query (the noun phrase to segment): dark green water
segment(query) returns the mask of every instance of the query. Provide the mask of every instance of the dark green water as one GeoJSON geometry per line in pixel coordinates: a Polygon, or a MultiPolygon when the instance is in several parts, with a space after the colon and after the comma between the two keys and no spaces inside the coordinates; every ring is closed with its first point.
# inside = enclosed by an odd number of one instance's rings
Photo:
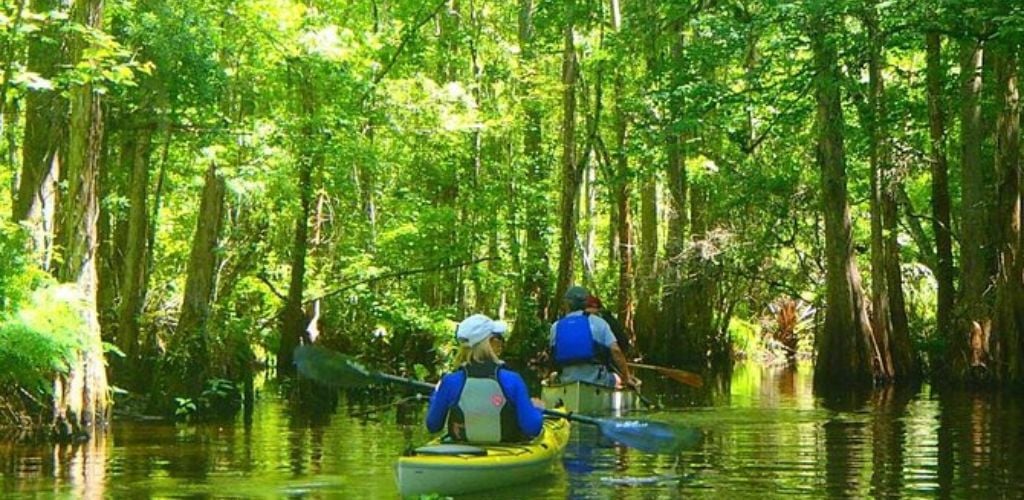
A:
{"type": "MultiPolygon", "coordinates": [[[[699,446],[675,456],[646,455],[601,441],[593,429],[576,427],[561,466],[533,484],[481,494],[477,498],[769,498],[788,497],[1024,498],[1024,404],[1019,396],[991,393],[938,392],[927,387],[909,392],[883,391],[825,401],[812,395],[809,366],[796,371],[739,365],[731,379],[699,396],[684,388],[663,397],[669,402],[697,404],[643,416],[700,428],[705,436],[699,446]]],[[[315,419],[291,410],[266,389],[250,423],[195,426],[119,421],[106,435],[82,446],[38,447],[0,443],[0,469],[3,498],[281,498],[397,498],[393,472],[394,460],[405,448],[428,438],[419,424],[421,404],[399,414],[391,408],[365,417],[364,409],[342,402],[336,414],[315,419]]],[[[646,392],[653,395],[656,383],[650,379],[646,392]]]]}

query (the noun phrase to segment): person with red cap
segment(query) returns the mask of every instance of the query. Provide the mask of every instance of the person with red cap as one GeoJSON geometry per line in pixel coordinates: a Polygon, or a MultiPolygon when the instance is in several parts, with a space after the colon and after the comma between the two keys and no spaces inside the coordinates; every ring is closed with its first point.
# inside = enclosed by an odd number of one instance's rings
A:
{"type": "Polygon", "coordinates": [[[585,312],[590,315],[595,315],[605,320],[609,325],[616,339],[620,349],[627,355],[630,351],[630,339],[625,330],[623,325],[613,314],[610,310],[604,308],[600,299],[596,296],[591,294],[587,297],[586,301],[585,312]]]}
{"type": "Polygon", "coordinates": [[[620,378],[623,384],[630,387],[639,387],[640,381],[633,374],[613,332],[609,324],[599,316],[587,314],[585,310],[590,293],[584,287],[574,286],[566,290],[565,299],[569,312],[552,325],[549,344],[554,362],[560,371],[557,379],[564,384],[577,381],[610,386],[617,386],[620,378]]]}

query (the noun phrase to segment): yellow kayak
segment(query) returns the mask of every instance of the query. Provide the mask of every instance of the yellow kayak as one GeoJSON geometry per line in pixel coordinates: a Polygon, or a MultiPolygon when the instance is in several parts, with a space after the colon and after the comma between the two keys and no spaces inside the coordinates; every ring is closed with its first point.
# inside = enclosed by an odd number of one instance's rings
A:
{"type": "Polygon", "coordinates": [[[561,419],[546,419],[541,434],[529,443],[505,443],[492,445],[444,444],[437,440],[415,450],[412,455],[400,457],[396,468],[398,488],[402,496],[412,496],[424,494],[452,495],[491,489],[527,482],[550,471],[553,464],[558,462],[568,441],[570,429],[568,421],[561,419]]]}

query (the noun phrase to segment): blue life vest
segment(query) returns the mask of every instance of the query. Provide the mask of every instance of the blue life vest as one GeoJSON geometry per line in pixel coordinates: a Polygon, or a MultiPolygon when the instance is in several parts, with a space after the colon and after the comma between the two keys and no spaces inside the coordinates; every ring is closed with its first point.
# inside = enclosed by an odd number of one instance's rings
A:
{"type": "Polygon", "coordinates": [[[453,440],[481,443],[515,442],[527,440],[519,428],[515,408],[508,398],[498,379],[498,372],[503,368],[495,363],[470,363],[463,367],[464,382],[457,403],[450,408],[447,421],[448,433],[453,440]]]}
{"type": "Polygon", "coordinates": [[[556,325],[554,347],[554,359],[557,366],[561,367],[579,364],[603,364],[605,356],[601,356],[604,346],[598,346],[593,338],[589,318],[585,313],[580,315],[566,316],[559,320],[556,325]]]}

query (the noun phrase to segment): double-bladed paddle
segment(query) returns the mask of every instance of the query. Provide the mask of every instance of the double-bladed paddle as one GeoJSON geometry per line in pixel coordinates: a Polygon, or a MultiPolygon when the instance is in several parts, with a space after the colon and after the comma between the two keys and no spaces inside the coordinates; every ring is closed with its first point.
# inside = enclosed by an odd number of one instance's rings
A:
{"type": "MultiPolygon", "coordinates": [[[[604,436],[626,446],[650,453],[671,453],[693,445],[700,439],[700,432],[690,428],[677,428],[664,423],[640,419],[623,419],[601,418],[546,409],[543,414],[596,426],[604,436]]],[[[295,349],[294,358],[299,374],[329,386],[345,388],[356,388],[382,383],[396,383],[431,392],[435,386],[429,383],[385,373],[372,371],[350,357],[325,348],[313,345],[301,345],[295,349]]]]}

